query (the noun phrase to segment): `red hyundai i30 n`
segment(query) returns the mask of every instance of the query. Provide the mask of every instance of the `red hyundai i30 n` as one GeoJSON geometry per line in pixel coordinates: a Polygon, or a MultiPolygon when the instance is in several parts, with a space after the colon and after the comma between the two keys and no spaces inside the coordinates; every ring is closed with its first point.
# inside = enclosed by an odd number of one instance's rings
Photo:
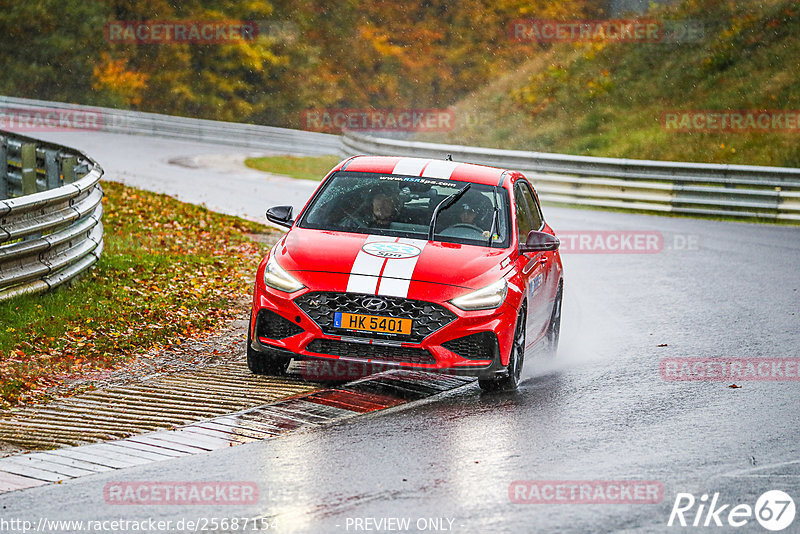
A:
{"type": "Polygon", "coordinates": [[[247,362],[254,374],[282,374],[292,358],[342,360],[390,367],[475,375],[484,390],[516,388],[526,354],[557,351],[564,281],[557,237],[544,220],[535,190],[521,172],[451,161],[414,158],[357,156],[343,161],[330,172],[295,219],[290,206],[273,207],[266,213],[270,222],[290,228],[261,263],[257,271],[248,336],[247,362]]]}

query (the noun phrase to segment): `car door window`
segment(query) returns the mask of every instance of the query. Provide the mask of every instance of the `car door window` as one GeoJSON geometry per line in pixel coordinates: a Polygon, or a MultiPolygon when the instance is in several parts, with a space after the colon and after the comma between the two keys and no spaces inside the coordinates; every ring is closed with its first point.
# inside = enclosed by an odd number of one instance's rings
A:
{"type": "Polygon", "coordinates": [[[529,232],[533,229],[531,226],[532,222],[532,218],[530,213],[530,209],[525,197],[524,191],[519,181],[515,186],[515,202],[519,243],[525,243],[529,232]]]}
{"type": "Polygon", "coordinates": [[[526,182],[521,181],[516,184],[520,187],[523,196],[528,206],[528,210],[530,217],[530,230],[540,230],[543,225],[543,219],[541,214],[541,210],[535,197],[530,187],[526,182]]]}

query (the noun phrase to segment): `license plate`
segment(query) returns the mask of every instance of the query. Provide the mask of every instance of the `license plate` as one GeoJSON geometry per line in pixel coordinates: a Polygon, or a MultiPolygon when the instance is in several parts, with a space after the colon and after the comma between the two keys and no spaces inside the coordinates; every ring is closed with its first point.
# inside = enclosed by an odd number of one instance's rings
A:
{"type": "Polygon", "coordinates": [[[359,314],[336,312],[334,319],[334,327],[353,330],[398,334],[411,334],[412,320],[410,319],[367,315],[363,314],[359,314]]]}

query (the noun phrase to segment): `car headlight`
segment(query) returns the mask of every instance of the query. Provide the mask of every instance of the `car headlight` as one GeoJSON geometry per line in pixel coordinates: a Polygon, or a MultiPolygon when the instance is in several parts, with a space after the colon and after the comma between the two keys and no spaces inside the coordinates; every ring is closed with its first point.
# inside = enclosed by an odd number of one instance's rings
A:
{"type": "Polygon", "coordinates": [[[507,293],[507,281],[503,278],[483,288],[457,298],[450,300],[451,303],[460,309],[469,311],[474,310],[480,310],[498,308],[503,302],[507,293]]]}
{"type": "Polygon", "coordinates": [[[297,291],[303,288],[304,286],[279,265],[273,254],[271,254],[265,267],[264,274],[264,281],[266,285],[272,288],[289,293],[297,291]]]}

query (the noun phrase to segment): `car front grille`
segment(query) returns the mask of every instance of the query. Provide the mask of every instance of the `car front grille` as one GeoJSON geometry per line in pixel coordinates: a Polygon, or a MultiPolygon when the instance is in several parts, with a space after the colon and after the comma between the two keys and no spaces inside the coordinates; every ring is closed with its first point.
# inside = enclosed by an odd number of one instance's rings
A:
{"type": "Polygon", "coordinates": [[[389,297],[349,293],[325,292],[311,292],[298,297],[294,302],[319,325],[325,334],[338,335],[353,335],[352,331],[334,327],[334,316],[336,312],[356,313],[397,318],[409,318],[413,321],[410,335],[397,334],[363,333],[372,337],[382,337],[410,342],[419,342],[432,333],[453,321],[457,317],[444,307],[433,303],[397,297],[389,297]],[[372,311],[364,308],[361,302],[368,298],[379,298],[387,304],[384,310],[372,311]]]}
{"type": "Polygon", "coordinates": [[[497,338],[495,334],[491,332],[481,332],[448,341],[442,344],[443,347],[453,352],[466,359],[481,360],[488,360],[493,359],[499,354],[499,348],[497,338]]]}
{"type": "Polygon", "coordinates": [[[429,351],[420,348],[375,344],[370,344],[324,339],[315,339],[306,347],[306,351],[319,354],[324,354],[362,359],[367,359],[391,362],[399,362],[421,364],[435,364],[436,360],[429,351]]]}
{"type": "Polygon", "coordinates": [[[256,329],[257,336],[277,340],[281,340],[301,333],[304,330],[299,326],[270,310],[263,309],[258,313],[256,329]]]}

